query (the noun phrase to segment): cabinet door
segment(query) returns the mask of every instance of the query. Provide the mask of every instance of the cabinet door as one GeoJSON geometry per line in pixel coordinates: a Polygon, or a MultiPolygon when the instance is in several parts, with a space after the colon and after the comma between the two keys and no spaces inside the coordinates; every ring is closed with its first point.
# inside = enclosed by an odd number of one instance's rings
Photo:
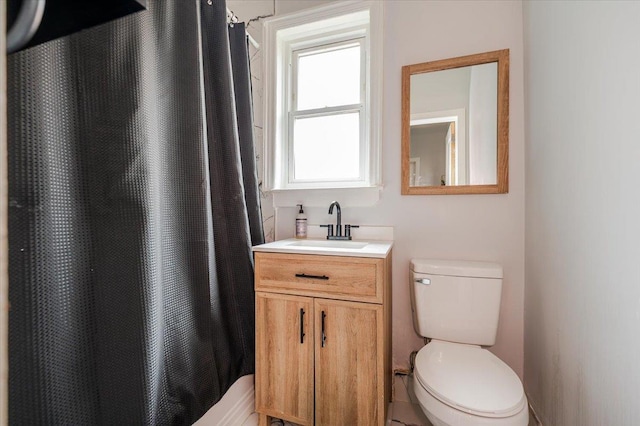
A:
{"type": "Polygon", "coordinates": [[[256,292],[256,411],[260,413],[294,422],[303,425],[313,425],[313,367],[313,359],[314,331],[312,326],[313,316],[313,298],[256,292]]]}
{"type": "Polygon", "coordinates": [[[316,425],[384,425],[384,416],[383,313],[382,305],[321,299],[314,300],[316,339],[315,357],[316,391],[316,425]]]}

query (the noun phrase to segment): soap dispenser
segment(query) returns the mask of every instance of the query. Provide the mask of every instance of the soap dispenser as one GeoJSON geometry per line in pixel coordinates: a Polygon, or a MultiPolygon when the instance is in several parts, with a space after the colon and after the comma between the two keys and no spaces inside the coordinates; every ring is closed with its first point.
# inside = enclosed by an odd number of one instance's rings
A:
{"type": "Polygon", "coordinates": [[[296,215],[296,219],[295,238],[302,239],[307,238],[307,218],[304,213],[302,204],[297,204],[299,211],[297,217],[296,215]]]}

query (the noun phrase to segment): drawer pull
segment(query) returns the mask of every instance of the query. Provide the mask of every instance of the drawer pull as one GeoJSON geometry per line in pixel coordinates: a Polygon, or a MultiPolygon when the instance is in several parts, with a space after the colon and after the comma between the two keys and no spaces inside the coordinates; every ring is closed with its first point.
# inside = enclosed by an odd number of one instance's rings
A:
{"type": "Polygon", "coordinates": [[[302,273],[298,273],[294,275],[296,276],[294,277],[301,278],[315,279],[324,280],[329,280],[329,277],[325,275],[320,276],[318,275],[310,275],[302,273]]]}
{"type": "Polygon", "coordinates": [[[321,347],[325,347],[326,342],[325,323],[326,314],[323,310],[321,313],[321,347]]]}
{"type": "Polygon", "coordinates": [[[303,344],[304,342],[304,335],[305,337],[304,328],[304,313],[305,315],[304,309],[301,308],[300,311],[300,343],[303,344]]]}

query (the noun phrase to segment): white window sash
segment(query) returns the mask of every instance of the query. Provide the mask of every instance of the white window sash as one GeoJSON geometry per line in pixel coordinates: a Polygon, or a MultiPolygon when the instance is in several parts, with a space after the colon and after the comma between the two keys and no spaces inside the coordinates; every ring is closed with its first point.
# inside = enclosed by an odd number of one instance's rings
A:
{"type": "MultiPolygon", "coordinates": [[[[287,146],[288,150],[288,174],[287,187],[298,184],[307,184],[317,182],[324,184],[331,183],[336,183],[339,187],[343,186],[347,183],[357,184],[361,184],[365,182],[366,172],[366,158],[363,159],[364,152],[363,147],[366,143],[363,136],[363,109],[362,105],[357,104],[352,106],[327,108],[328,111],[318,110],[290,113],[291,118],[288,124],[288,142],[287,146]],[[358,113],[360,130],[359,133],[359,170],[358,177],[354,179],[341,179],[337,178],[323,179],[295,179],[295,158],[293,134],[295,118],[308,118],[334,116],[348,113],[358,113]]],[[[340,155],[339,151],[336,155],[340,155]]]]}
{"type": "Polygon", "coordinates": [[[326,43],[319,43],[315,44],[311,47],[307,47],[303,49],[291,49],[290,54],[290,59],[289,63],[290,73],[287,77],[290,82],[289,86],[291,93],[288,100],[288,111],[297,111],[297,101],[298,95],[297,91],[298,85],[298,58],[302,55],[306,55],[312,53],[318,54],[338,50],[346,46],[353,45],[357,45],[360,49],[360,81],[359,100],[360,104],[364,104],[366,100],[366,79],[367,75],[366,62],[366,49],[365,47],[366,37],[361,36],[356,38],[348,38],[337,42],[333,41],[326,43]]]}
{"type": "Polygon", "coordinates": [[[286,175],[284,180],[286,189],[298,186],[307,187],[317,184],[322,187],[331,186],[339,187],[358,186],[366,183],[368,175],[368,160],[369,154],[368,145],[366,96],[367,98],[367,75],[366,52],[367,36],[359,36],[355,38],[351,36],[335,41],[320,43],[295,50],[291,49],[288,53],[289,58],[290,72],[287,77],[287,85],[291,94],[288,98],[288,108],[286,141],[284,141],[286,156],[286,175]],[[354,179],[329,178],[325,179],[295,179],[294,123],[296,119],[339,115],[346,113],[358,113],[359,121],[359,154],[358,177],[354,179]],[[329,52],[350,45],[357,45],[360,49],[360,86],[359,91],[360,103],[321,108],[302,110],[297,110],[297,92],[298,58],[304,54],[329,52]]]}

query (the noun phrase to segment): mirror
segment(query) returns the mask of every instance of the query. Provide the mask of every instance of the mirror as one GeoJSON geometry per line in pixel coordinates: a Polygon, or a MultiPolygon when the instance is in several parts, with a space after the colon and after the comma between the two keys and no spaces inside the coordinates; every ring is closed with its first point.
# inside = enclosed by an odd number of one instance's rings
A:
{"type": "Polygon", "coordinates": [[[508,192],[508,130],[509,50],[502,50],[406,66],[402,67],[402,195],[437,194],[483,194],[508,192]]]}

